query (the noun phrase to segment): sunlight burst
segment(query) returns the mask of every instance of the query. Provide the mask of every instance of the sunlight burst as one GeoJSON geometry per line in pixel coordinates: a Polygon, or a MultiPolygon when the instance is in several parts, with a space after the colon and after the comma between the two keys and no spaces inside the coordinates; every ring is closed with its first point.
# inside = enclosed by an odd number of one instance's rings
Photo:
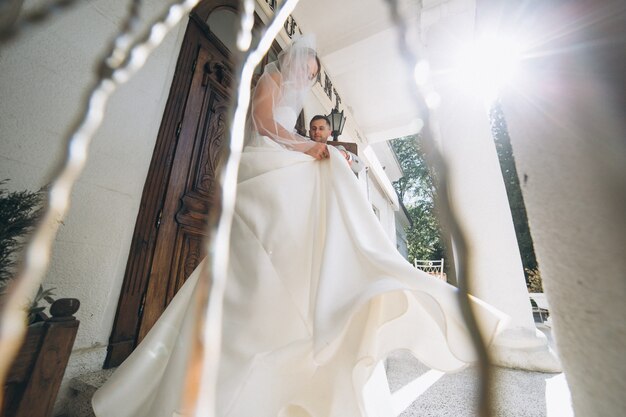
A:
{"type": "Polygon", "coordinates": [[[471,89],[474,93],[479,95],[489,102],[493,101],[502,89],[513,84],[519,75],[519,65],[523,50],[523,43],[519,40],[500,35],[488,35],[477,39],[463,46],[460,50],[458,60],[457,69],[459,80],[465,88],[471,89]]]}

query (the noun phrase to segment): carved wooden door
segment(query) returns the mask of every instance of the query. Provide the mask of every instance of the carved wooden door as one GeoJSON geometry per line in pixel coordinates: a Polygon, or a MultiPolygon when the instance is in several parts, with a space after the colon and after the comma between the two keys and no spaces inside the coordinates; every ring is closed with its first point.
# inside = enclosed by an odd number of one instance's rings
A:
{"type": "Polygon", "coordinates": [[[195,69],[186,105],[188,109],[178,127],[179,136],[162,212],[159,216],[159,227],[151,273],[149,277],[139,335],[140,341],[156,321],[178,290],[204,257],[202,246],[210,202],[216,202],[215,176],[224,138],[228,105],[230,77],[226,58],[210,45],[200,45],[196,58],[195,69]]]}
{"type": "MultiPolygon", "coordinates": [[[[181,48],[174,76],[144,188],[121,291],[104,367],[114,367],[121,364],[148,332],[187,278],[204,257],[202,249],[206,222],[210,213],[217,214],[219,195],[214,178],[224,143],[227,139],[226,124],[226,111],[233,94],[230,90],[232,65],[229,51],[205,23],[213,11],[228,9],[236,15],[239,0],[202,0],[192,13],[181,48]]],[[[276,59],[280,49],[276,42],[257,70],[258,76],[268,61],[276,59]]],[[[255,25],[259,26],[263,23],[255,15],[255,25]]],[[[304,130],[302,114],[298,126],[304,130]]]]}
{"type": "Polygon", "coordinates": [[[217,208],[215,203],[219,199],[215,176],[223,145],[227,138],[226,126],[228,103],[232,96],[230,89],[232,65],[228,59],[229,52],[208,29],[200,17],[192,15],[183,43],[150,168],[145,184],[113,330],[111,335],[105,368],[119,365],[145,336],[190,274],[205,256],[202,247],[209,210],[217,208]]]}

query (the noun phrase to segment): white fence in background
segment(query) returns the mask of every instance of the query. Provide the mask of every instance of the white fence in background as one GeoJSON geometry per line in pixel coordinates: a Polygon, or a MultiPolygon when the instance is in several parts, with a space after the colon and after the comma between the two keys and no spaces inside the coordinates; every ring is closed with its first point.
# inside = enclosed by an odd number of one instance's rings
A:
{"type": "Polygon", "coordinates": [[[414,260],[414,266],[419,269],[444,281],[447,281],[447,278],[444,272],[444,260],[443,258],[439,260],[414,260]]]}

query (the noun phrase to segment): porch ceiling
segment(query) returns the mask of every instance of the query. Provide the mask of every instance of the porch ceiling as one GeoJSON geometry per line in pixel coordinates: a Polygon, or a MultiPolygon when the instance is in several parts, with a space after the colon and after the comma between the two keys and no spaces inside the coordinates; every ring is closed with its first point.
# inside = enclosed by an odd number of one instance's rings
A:
{"type": "MultiPolygon", "coordinates": [[[[293,14],[304,33],[316,34],[319,55],[326,70],[337,89],[344,105],[349,108],[356,122],[371,143],[386,140],[415,132],[416,108],[408,93],[403,61],[397,45],[397,34],[391,21],[387,2],[382,0],[301,0],[293,14]]],[[[412,16],[412,29],[416,35],[419,18],[418,2],[411,0],[400,0],[400,6],[405,16],[412,16]]]]}

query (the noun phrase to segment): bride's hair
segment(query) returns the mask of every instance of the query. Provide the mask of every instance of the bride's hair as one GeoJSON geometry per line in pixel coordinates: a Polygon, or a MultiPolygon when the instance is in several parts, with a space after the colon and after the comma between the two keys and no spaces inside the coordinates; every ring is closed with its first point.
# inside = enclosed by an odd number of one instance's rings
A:
{"type": "MultiPolygon", "coordinates": [[[[304,47],[306,48],[303,48],[303,52],[306,57],[313,58],[315,59],[317,66],[317,71],[315,75],[317,77],[321,70],[321,63],[316,51],[313,49],[308,47],[304,47]]],[[[281,56],[278,62],[278,67],[280,68],[281,67],[281,63],[282,57],[283,59],[285,55],[281,56]]]]}

